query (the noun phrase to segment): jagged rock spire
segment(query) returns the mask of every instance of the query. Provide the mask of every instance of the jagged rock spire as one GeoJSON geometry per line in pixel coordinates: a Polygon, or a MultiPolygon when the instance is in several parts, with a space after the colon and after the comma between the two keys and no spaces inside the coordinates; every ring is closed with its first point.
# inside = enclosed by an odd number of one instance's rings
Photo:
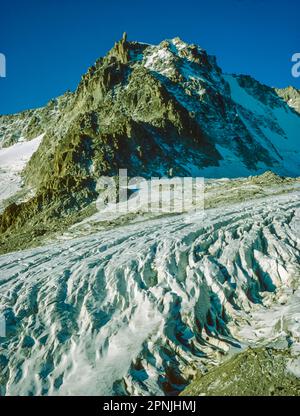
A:
{"type": "Polygon", "coordinates": [[[129,51],[127,39],[127,34],[125,31],[120,41],[116,42],[113,48],[110,52],[110,56],[114,56],[119,61],[124,64],[128,63],[129,61],[129,51]]]}

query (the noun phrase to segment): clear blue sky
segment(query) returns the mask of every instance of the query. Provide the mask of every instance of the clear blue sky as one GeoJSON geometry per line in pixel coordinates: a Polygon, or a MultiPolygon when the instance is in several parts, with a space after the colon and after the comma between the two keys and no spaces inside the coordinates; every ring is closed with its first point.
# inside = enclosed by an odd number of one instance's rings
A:
{"type": "Polygon", "coordinates": [[[48,100],[63,93],[68,89],[74,90],[81,76],[99,56],[103,56],[122,35],[123,31],[127,31],[129,39],[158,44],[163,39],[179,36],[185,41],[198,44],[212,54],[217,55],[218,61],[224,71],[248,74],[269,85],[281,87],[291,85],[300,88],[300,78],[296,79],[291,76],[291,57],[293,53],[300,52],[300,0],[150,0],[106,1],[96,0],[1,0],[0,53],[6,54],[7,64],[7,78],[0,78],[0,115],[44,105],[48,100]]]}

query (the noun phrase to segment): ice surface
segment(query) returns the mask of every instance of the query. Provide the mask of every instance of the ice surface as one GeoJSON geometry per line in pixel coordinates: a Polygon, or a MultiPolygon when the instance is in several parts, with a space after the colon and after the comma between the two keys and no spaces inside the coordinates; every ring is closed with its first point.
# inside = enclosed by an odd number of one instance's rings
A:
{"type": "Polygon", "coordinates": [[[222,353],[254,343],[265,344],[289,340],[299,355],[300,314],[299,305],[299,230],[300,196],[299,191],[206,211],[205,218],[193,212],[188,221],[181,215],[150,219],[43,247],[0,256],[0,307],[7,319],[7,338],[1,340],[2,353],[8,358],[7,372],[2,374],[3,385],[2,394],[12,395],[45,394],[49,395],[90,394],[94,395],[117,394],[162,394],[179,391],[185,386],[192,367],[219,362],[222,353]]]}

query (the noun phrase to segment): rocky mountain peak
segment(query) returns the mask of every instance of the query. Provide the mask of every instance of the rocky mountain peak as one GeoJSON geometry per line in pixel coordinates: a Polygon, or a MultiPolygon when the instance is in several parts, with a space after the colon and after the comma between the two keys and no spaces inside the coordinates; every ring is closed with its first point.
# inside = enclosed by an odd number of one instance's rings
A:
{"type": "Polygon", "coordinates": [[[5,233],[13,225],[22,226],[32,214],[55,219],[58,212],[66,216],[87,206],[97,197],[96,184],[99,177],[103,175],[117,176],[119,168],[127,168],[129,175],[150,177],[155,176],[184,176],[231,177],[255,175],[271,169],[282,175],[296,175],[300,173],[298,142],[298,134],[300,127],[300,116],[283,100],[297,99],[299,92],[290,90],[283,93],[244,75],[224,75],[215,58],[195,44],[189,44],[178,38],[165,40],[156,46],[128,40],[125,32],[122,37],[104,57],[98,59],[83,76],[75,92],[66,94],[56,100],[52,100],[46,107],[7,117],[0,117],[0,141],[6,145],[43,135],[43,140],[22,173],[26,189],[35,189],[35,196],[3,214],[0,225],[5,233]]]}
{"type": "Polygon", "coordinates": [[[129,52],[130,48],[129,47],[129,43],[127,40],[127,34],[125,31],[120,41],[116,42],[114,46],[107,56],[112,57],[113,57],[123,64],[127,64],[128,63],[130,59],[129,52]]]}

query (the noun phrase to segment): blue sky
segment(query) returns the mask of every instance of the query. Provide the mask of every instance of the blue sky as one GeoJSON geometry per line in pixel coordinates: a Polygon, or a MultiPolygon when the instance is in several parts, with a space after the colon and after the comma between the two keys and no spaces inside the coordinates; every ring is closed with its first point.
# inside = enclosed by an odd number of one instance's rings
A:
{"type": "Polygon", "coordinates": [[[162,39],[178,36],[189,43],[197,43],[211,54],[215,54],[224,72],[231,72],[249,74],[268,85],[281,87],[291,85],[300,88],[300,79],[291,77],[291,55],[300,51],[300,32],[299,28],[300,0],[171,0],[131,0],[126,1],[76,0],[1,0],[0,53],[6,54],[7,66],[7,78],[0,78],[0,114],[6,114],[44,105],[50,99],[63,93],[68,89],[74,90],[79,82],[80,77],[97,58],[104,55],[122,35],[123,31],[127,31],[129,40],[137,40],[150,43],[159,43],[162,39]]]}

